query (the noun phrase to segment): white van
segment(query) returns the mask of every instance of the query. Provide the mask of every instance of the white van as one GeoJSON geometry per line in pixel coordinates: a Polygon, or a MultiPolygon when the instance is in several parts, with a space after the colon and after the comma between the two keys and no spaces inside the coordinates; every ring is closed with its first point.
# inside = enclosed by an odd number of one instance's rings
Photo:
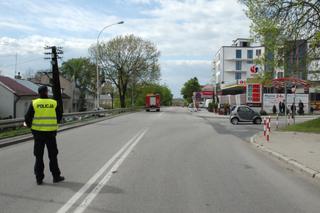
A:
{"type": "Polygon", "coordinates": [[[212,103],[212,99],[208,99],[205,101],[204,108],[208,108],[210,102],[211,103],[212,103]]]}

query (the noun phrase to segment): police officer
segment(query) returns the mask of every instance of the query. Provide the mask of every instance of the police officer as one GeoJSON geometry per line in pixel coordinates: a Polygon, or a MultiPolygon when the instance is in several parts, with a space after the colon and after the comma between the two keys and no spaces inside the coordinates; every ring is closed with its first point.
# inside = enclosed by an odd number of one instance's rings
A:
{"type": "Polygon", "coordinates": [[[45,86],[41,86],[38,88],[39,98],[34,100],[33,100],[25,116],[25,122],[28,127],[31,128],[34,139],[34,155],[36,159],[34,169],[37,184],[40,185],[43,183],[44,175],[44,165],[43,158],[45,145],[47,147],[49,160],[49,167],[53,177],[53,182],[56,183],[64,180],[64,178],[61,174],[58,164],[57,156],[58,152],[56,140],[58,125],[62,118],[62,113],[60,109],[57,105],[57,101],[52,99],[48,98],[48,88],[45,86]]]}

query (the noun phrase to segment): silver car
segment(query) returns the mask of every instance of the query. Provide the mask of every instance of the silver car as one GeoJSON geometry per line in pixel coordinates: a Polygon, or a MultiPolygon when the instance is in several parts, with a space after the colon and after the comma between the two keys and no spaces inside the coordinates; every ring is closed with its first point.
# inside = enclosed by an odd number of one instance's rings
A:
{"type": "Polygon", "coordinates": [[[262,123],[262,119],[259,113],[255,111],[249,107],[247,106],[241,105],[239,106],[233,107],[233,108],[230,114],[230,122],[235,125],[236,125],[240,122],[252,122],[255,124],[260,124],[262,123]]]}

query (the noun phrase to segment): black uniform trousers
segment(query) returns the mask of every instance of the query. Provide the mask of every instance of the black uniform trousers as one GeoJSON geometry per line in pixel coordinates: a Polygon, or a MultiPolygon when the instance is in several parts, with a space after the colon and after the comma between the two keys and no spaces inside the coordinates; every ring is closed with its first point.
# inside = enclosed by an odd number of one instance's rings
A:
{"type": "Polygon", "coordinates": [[[61,173],[58,165],[58,161],[57,158],[58,152],[56,140],[56,132],[33,131],[32,131],[34,138],[34,155],[36,159],[35,162],[34,171],[37,180],[42,180],[44,177],[44,165],[43,158],[45,146],[47,147],[48,154],[49,160],[49,167],[53,177],[59,177],[61,173]]]}

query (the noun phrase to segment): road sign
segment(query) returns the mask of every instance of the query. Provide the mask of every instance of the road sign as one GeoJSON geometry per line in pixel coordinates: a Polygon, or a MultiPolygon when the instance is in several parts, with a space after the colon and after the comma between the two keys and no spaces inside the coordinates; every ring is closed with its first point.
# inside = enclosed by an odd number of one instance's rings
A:
{"type": "Polygon", "coordinates": [[[201,92],[196,92],[196,93],[195,97],[197,101],[201,101],[201,96],[202,98],[201,92]]]}

